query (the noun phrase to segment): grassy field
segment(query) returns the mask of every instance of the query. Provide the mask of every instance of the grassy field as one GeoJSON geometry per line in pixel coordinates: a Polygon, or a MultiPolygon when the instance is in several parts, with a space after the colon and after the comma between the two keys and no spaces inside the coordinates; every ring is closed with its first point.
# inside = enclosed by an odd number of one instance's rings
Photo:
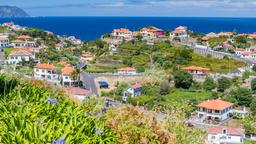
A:
{"type": "Polygon", "coordinates": [[[231,59],[218,59],[210,57],[205,57],[195,53],[194,52],[192,56],[193,60],[188,64],[193,65],[195,65],[203,67],[209,68],[211,72],[218,73],[225,73],[233,71],[240,67],[246,66],[245,65],[245,63],[241,62],[231,59]]]}
{"type": "MultiPolygon", "coordinates": [[[[111,56],[107,56],[97,59],[102,62],[106,61],[112,61],[121,62],[123,65],[128,66],[139,67],[143,67],[147,69],[151,68],[152,64],[156,68],[161,70],[165,70],[170,73],[174,68],[178,67],[180,68],[186,66],[194,65],[209,68],[211,73],[225,73],[233,71],[240,67],[246,66],[245,64],[231,59],[218,59],[210,57],[205,57],[188,50],[186,48],[179,46],[172,46],[165,42],[156,43],[154,46],[149,46],[144,43],[146,42],[136,42],[135,44],[129,43],[121,45],[118,53],[111,56]],[[185,50],[185,57],[187,52],[191,57],[191,59],[184,57],[184,52],[185,50]]],[[[99,63],[94,64],[99,66],[99,63]]],[[[107,65],[105,62],[103,65],[107,65]]]]}
{"type": "Polygon", "coordinates": [[[4,50],[4,54],[7,56],[14,50],[16,49],[14,48],[5,48],[4,50]]]}
{"type": "Polygon", "coordinates": [[[209,99],[213,96],[212,95],[210,92],[202,91],[193,91],[195,92],[190,91],[180,90],[177,89],[170,92],[172,93],[168,94],[170,95],[164,96],[163,97],[159,102],[159,104],[168,105],[172,104],[173,103],[181,103],[185,101],[189,101],[194,100],[197,102],[200,102],[204,100],[209,99]]]}

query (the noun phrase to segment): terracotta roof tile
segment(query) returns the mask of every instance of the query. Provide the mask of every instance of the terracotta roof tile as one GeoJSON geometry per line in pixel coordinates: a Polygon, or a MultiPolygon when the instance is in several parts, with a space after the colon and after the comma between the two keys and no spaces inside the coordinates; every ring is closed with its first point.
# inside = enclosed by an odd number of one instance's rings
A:
{"type": "Polygon", "coordinates": [[[209,71],[209,69],[208,68],[204,68],[196,66],[191,66],[182,68],[183,70],[190,71],[196,71],[194,70],[199,71],[209,71]]]}
{"type": "Polygon", "coordinates": [[[136,71],[136,69],[132,67],[125,67],[123,68],[119,68],[116,70],[121,71],[136,71]]]}
{"type": "Polygon", "coordinates": [[[70,75],[76,70],[72,67],[66,66],[65,68],[61,69],[62,74],[65,75],[70,75]]]}
{"type": "Polygon", "coordinates": [[[131,86],[133,87],[131,88],[136,89],[141,88],[143,86],[140,84],[135,84],[131,86]]]}
{"type": "Polygon", "coordinates": [[[89,95],[93,93],[89,90],[83,89],[76,87],[70,87],[67,89],[70,94],[75,95],[89,95]]]}
{"type": "Polygon", "coordinates": [[[45,69],[49,69],[51,70],[55,69],[54,65],[43,63],[41,64],[39,64],[33,68],[45,69]]]}
{"type": "Polygon", "coordinates": [[[213,100],[205,101],[199,104],[198,107],[204,108],[212,110],[223,110],[229,107],[233,106],[233,103],[228,102],[217,99],[218,100],[213,100]]]}
{"type": "Polygon", "coordinates": [[[240,128],[236,128],[226,127],[218,126],[220,127],[212,127],[207,129],[207,133],[210,134],[222,134],[224,129],[226,129],[226,133],[229,135],[242,136],[244,135],[244,131],[240,128]]]}

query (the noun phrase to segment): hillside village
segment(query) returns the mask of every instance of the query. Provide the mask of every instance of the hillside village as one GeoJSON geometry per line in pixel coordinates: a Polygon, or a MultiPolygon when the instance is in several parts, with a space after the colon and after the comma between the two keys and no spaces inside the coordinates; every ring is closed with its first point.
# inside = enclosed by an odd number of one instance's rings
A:
{"type": "Polygon", "coordinates": [[[203,143],[214,144],[231,143],[242,144],[256,141],[256,96],[256,64],[256,33],[248,34],[240,34],[235,31],[229,32],[202,34],[191,31],[187,26],[180,26],[169,32],[153,26],[144,27],[135,32],[125,28],[114,29],[110,34],[105,34],[100,38],[90,42],[83,41],[72,36],[64,36],[56,35],[52,32],[29,28],[17,25],[12,22],[4,22],[0,28],[0,52],[1,73],[13,76],[21,76],[30,79],[41,80],[46,83],[57,85],[69,93],[71,99],[80,104],[85,103],[94,97],[104,99],[108,106],[117,107],[124,105],[135,106],[142,110],[149,112],[153,111],[159,115],[158,119],[171,118],[165,110],[173,110],[173,106],[187,105],[179,114],[183,116],[182,123],[186,128],[200,130],[203,137],[203,143]]]}

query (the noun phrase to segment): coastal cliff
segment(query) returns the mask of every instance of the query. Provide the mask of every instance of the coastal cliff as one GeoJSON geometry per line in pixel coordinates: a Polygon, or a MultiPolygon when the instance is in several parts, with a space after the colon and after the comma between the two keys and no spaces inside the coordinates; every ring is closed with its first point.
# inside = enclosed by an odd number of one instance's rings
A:
{"type": "Polygon", "coordinates": [[[0,18],[8,18],[23,17],[30,17],[29,14],[28,14],[22,9],[15,6],[0,6],[0,18]]]}

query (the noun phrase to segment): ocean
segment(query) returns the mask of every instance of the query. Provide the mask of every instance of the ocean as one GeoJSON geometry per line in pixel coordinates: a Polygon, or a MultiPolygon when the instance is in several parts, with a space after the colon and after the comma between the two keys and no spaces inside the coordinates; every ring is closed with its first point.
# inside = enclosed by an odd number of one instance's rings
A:
{"type": "Polygon", "coordinates": [[[107,33],[111,33],[112,30],[116,28],[128,28],[133,31],[146,26],[155,26],[162,29],[166,30],[170,30],[176,27],[181,25],[188,26],[190,30],[202,33],[216,32],[225,31],[232,31],[235,29],[240,33],[249,33],[256,32],[256,18],[208,18],[186,17],[34,17],[30,18],[14,18],[10,19],[6,18],[0,19],[0,23],[11,21],[18,25],[48,30],[60,35],[69,35],[75,36],[80,39],[87,41],[99,38],[102,34],[107,33]]]}

